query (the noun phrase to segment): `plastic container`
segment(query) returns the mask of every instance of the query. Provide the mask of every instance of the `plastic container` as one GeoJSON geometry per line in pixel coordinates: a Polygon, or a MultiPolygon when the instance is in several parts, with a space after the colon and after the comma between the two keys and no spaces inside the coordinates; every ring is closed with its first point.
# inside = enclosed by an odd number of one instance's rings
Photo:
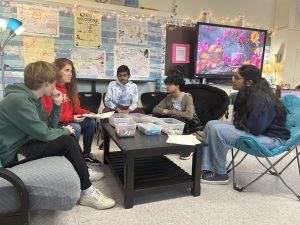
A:
{"type": "Polygon", "coordinates": [[[153,117],[151,116],[139,113],[132,113],[128,114],[128,116],[129,117],[135,120],[135,122],[140,123],[152,123],[153,121],[153,117]]]}
{"type": "Polygon", "coordinates": [[[152,123],[139,123],[138,125],[137,123],[138,129],[138,130],[147,135],[157,135],[161,134],[161,127],[159,125],[152,123]]]}
{"type": "Polygon", "coordinates": [[[115,128],[116,133],[118,137],[130,137],[135,136],[136,132],[136,127],[137,125],[135,121],[131,118],[115,118],[114,122],[115,128]]]}
{"type": "Polygon", "coordinates": [[[114,127],[115,125],[115,119],[118,118],[127,118],[129,117],[125,114],[121,113],[115,113],[110,117],[109,118],[109,124],[114,127]]]}
{"type": "Polygon", "coordinates": [[[156,120],[155,118],[155,123],[162,127],[162,131],[167,134],[182,134],[184,129],[185,123],[173,118],[157,118],[156,120]]]}

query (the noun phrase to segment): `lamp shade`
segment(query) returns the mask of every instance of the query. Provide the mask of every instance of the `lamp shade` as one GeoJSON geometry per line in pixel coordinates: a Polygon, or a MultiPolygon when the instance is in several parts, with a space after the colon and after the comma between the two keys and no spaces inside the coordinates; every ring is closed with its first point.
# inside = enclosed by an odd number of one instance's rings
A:
{"type": "Polygon", "coordinates": [[[12,18],[8,19],[8,26],[7,24],[8,29],[9,29],[14,32],[20,27],[22,26],[22,22],[16,19],[12,18]]]}
{"type": "Polygon", "coordinates": [[[2,31],[6,29],[7,27],[7,20],[3,18],[0,18],[0,31],[2,31]]]}

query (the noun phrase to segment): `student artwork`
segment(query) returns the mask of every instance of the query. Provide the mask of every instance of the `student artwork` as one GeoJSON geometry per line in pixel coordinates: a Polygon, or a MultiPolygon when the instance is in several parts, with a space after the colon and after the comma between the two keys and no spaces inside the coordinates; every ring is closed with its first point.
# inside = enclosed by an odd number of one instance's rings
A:
{"type": "Polygon", "coordinates": [[[117,42],[120,43],[124,43],[140,45],[146,45],[148,41],[148,23],[134,20],[117,19],[117,42]]]}
{"type": "Polygon", "coordinates": [[[18,19],[23,22],[22,23],[25,28],[25,32],[22,34],[27,34],[33,36],[59,37],[59,17],[58,10],[53,8],[49,8],[32,6],[28,6],[22,5],[17,8],[18,19]]]}
{"type": "Polygon", "coordinates": [[[54,62],[54,40],[49,38],[44,38],[28,37],[24,37],[23,39],[24,59],[24,65],[26,65],[30,63],[42,60],[50,63],[54,62]]]}
{"type": "Polygon", "coordinates": [[[114,69],[115,73],[113,74],[116,74],[117,68],[121,65],[127,65],[129,68],[131,73],[131,77],[148,77],[149,75],[149,66],[150,58],[149,53],[150,53],[148,48],[138,47],[118,46],[114,46],[114,69]]]}
{"type": "Polygon", "coordinates": [[[95,78],[100,77],[104,77],[105,75],[106,61],[106,52],[104,51],[95,50],[87,49],[72,49],[71,56],[72,56],[72,60],[76,69],[77,76],[95,78]]]}
{"type": "Polygon", "coordinates": [[[295,20],[295,28],[300,29],[300,0],[296,0],[296,5],[295,20]]]}
{"type": "Polygon", "coordinates": [[[77,47],[96,48],[100,48],[101,46],[101,15],[92,12],[82,11],[75,11],[74,14],[74,30],[75,46],[77,47]]]}

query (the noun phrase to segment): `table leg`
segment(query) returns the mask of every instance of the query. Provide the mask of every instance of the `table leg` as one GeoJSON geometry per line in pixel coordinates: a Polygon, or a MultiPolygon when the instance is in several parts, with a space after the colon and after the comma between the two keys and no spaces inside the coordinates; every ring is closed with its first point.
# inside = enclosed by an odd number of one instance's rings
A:
{"type": "Polygon", "coordinates": [[[124,167],[124,205],[126,209],[131,208],[133,207],[133,203],[134,181],[134,158],[130,155],[126,155],[124,167]]]}
{"type": "Polygon", "coordinates": [[[196,145],[195,147],[195,151],[193,155],[192,169],[192,173],[193,187],[191,188],[191,192],[193,195],[194,196],[199,196],[201,191],[200,180],[201,165],[202,157],[202,146],[197,147],[196,145]]]}
{"type": "Polygon", "coordinates": [[[104,149],[103,160],[104,164],[107,164],[108,163],[107,158],[109,155],[109,151],[110,139],[109,135],[105,129],[105,128],[102,127],[103,137],[103,151],[104,149]]]}

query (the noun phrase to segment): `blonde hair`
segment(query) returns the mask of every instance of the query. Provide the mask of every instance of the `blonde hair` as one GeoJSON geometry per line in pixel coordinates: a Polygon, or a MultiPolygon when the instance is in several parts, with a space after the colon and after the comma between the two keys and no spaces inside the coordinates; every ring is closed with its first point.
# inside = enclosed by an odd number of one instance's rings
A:
{"type": "Polygon", "coordinates": [[[27,87],[32,90],[36,90],[40,88],[43,84],[46,81],[51,83],[56,82],[59,78],[59,73],[57,67],[54,65],[45,61],[36,61],[38,62],[31,63],[26,66],[24,72],[24,82],[27,87]]]}

